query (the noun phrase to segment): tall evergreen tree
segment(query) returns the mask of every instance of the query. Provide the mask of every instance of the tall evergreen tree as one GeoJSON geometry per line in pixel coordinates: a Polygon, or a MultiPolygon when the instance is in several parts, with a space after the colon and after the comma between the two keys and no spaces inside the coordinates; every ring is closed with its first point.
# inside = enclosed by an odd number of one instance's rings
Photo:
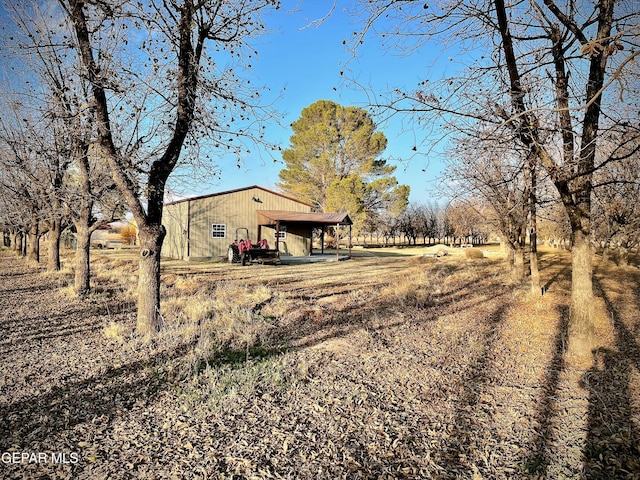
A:
{"type": "Polygon", "coordinates": [[[279,173],[280,181],[279,186],[283,191],[312,204],[316,211],[338,210],[349,212],[358,228],[372,221],[386,210],[393,209],[396,214],[406,206],[410,187],[399,184],[393,175],[396,167],[388,164],[386,159],[378,158],[388,144],[384,134],[376,130],[376,126],[366,110],[355,107],[345,107],[329,100],[319,100],[303,110],[300,118],[292,124],[294,134],[290,139],[291,147],[282,152],[286,167],[279,173]]]}

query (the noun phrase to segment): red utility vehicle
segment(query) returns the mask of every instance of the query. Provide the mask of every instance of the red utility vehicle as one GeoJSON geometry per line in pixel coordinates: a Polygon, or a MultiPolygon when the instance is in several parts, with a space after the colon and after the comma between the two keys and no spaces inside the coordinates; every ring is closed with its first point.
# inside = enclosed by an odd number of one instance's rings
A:
{"type": "Polygon", "coordinates": [[[250,263],[261,263],[259,264],[270,263],[275,264],[280,263],[280,258],[278,250],[270,249],[266,239],[261,240],[254,245],[249,238],[248,228],[240,228],[236,230],[236,240],[229,246],[228,253],[228,259],[230,263],[240,263],[244,266],[250,263]],[[246,233],[242,237],[241,233],[246,233]]]}

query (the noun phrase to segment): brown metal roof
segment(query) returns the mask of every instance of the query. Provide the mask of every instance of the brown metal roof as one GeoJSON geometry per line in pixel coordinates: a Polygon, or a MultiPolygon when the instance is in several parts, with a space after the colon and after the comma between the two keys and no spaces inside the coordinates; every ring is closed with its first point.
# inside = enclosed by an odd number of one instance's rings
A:
{"type": "Polygon", "coordinates": [[[295,212],[279,210],[257,210],[258,214],[266,219],[274,222],[278,221],[284,224],[291,223],[301,223],[323,225],[334,225],[338,224],[343,225],[352,225],[353,223],[347,213],[315,213],[295,212]]]}
{"type": "Polygon", "coordinates": [[[258,189],[269,193],[275,195],[294,201],[307,206],[311,207],[312,205],[303,201],[281,193],[273,191],[257,185],[250,186],[216,193],[215,193],[185,198],[168,203],[165,204],[165,206],[172,205],[184,202],[191,201],[195,201],[212,197],[225,195],[242,191],[253,189],[258,189]]]}

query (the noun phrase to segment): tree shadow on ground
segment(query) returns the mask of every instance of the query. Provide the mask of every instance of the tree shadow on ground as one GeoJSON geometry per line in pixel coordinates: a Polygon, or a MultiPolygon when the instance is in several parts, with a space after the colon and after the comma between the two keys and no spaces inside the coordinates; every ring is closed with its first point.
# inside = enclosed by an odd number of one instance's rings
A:
{"type": "Polygon", "coordinates": [[[102,319],[98,317],[105,307],[93,305],[79,308],[73,308],[61,313],[45,316],[41,315],[23,316],[13,319],[0,319],[0,325],[6,333],[0,344],[0,356],[20,348],[22,344],[59,337],[64,337],[80,333],[89,333],[100,329],[102,325],[102,319]]]}
{"type": "Polygon", "coordinates": [[[471,361],[462,386],[462,393],[457,401],[453,428],[443,449],[439,454],[441,460],[438,463],[444,478],[461,478],[472,473],[474,465],[469,462],[475,457],[476,443],[477,438],[490,432],[477,432],[485,426],[477,418],[482,408],[480,398],[481,394],[491,382],[491,354],[497,347],[500,335],[499,328],[504,321],[508,305],[501,305],[487,319],[486,329],[483,335],[483,347],[481,352],[471,361]]]}
{"type": "Polygon", "coordinates": [[[561,379],[561,375],[565,368],[565,355],[568,337],[569,315],[569,308],[565,306],[558,307],[559,322],[553,348],[553,357],[547,366],[544,384],[542,390],[542,395],[536,417],[536,422],[539,426],[536,437],[530,446],[531,451],[523,463],[523,471],[529,474],[546,474],[550,459],[548,450],[552,440],[552,424],[557,408],[555,401],[561,379]]]}
{"type": "MultiPolygon", "coordinates": [[[[549,460],[546,450],[548,442],[551,438],[551,426],[555,413],[555,400],[559,385],[561,375],[565,368],[565,356],[568,339],[569,313],[569,306],[563,305],[557,307],[558,323],[553,348],[553,355],[547,367],[542,393],[542,397],[536,417],[537,423],[540,427],[530,453],[524,463],[524,471],[531,473],[546,472],[549,460]]],[[[542,288],[545,293],[553,284],[569,275],[571,271],[571,266],[566,264],[568,260],[567,255],[563,256],[559,251],[538,252],[543,259],[543,271],[556,270],[542,288]]]]}
{"type": "MultiPolygon", "coordinates": [[[[23,391],[4,391],[0,401],[0,453],[16,449],[20,452],[60,451],[60,442],[86,441],[84,432],[92,430],[94,424],[104,432],[110,430],[113,420],[136,408],[143,408],[151,403],[159,393],[169,390],[181,379],[176,376],[198,371],[202,366],[193,353],[198,339],[171,339],[168,344],[135,340],[143,350],[136,353],[135,358],[116,367],[113,362],[124,358],[131,359],[129,355],[113,358],[101,352],[92,359],[91,349],[83,349],[81,355],[68,357],[64,354],[74,346],[73,340],[77,338],[81,348],[95,343],[95,348],[111,348],[98,331],[106,322],[130,317],[134,310],[133,303],[120,303],[117,298],[104,299],[93,297],[77,300],[60,301],[54,311],[30,311],[26,316],[13,318],[20,309],[12,310],[12,306],[32,302],[56,300],[52,295],[41,296],[39,292],[32,292],[32,297],[26,298],[16,291],[14,301],[8,302],[0,326],[6,331],[12,329],[12,336],[3,339],[0,345],[3,354],[15,353],[25,355],[24,371],[14,372],[9,380],[19,388],[24,385],[23,391]],[[42,359],[50,376],[46,378],[37,369],[42,359]],[[62,360],[64,367],[57,373],[55,362],[62,360]],[[32,383],[32,376],[38,376],[39,382],[32,383]],[[179,365],[175,372],[170,368],[179,365]]],[[[209,362],[216,365],[229,364],[233,366],[245,362],[250,358],[263,357],[279,354],[276,350],[223,348],[210,354],[209,362]]],[[[8,474],[13,469],[18,477],[22,467],[17,464],[6,466],[8,474]]],[[[42,290],[54,291],[56,286],[49,285],[42,290]]],[[[37,274],[32,272],[34,282],[38,281],[37,274]]]]}
{"type": "Polygon", "coordinates": [[[639,438],[633,427],[631,420],[631,405],[629,389],[631,366],[626,354],[610,349],[599,349],[594,351],[594,366],[582,377],[581,386],[589,391],[588,428],[586,443],[583,450],[584,458],[584,475],[586,479],[608,479],[631,478],[631,474],[640,474],[639,452],[636,447],[639,438]]]}
{"type": "Polygon", "coordinates": [[[632,421],[632,405],[629,385],[633,369],[640,373],[640,347],[635,336],[621,317],[617,308],[603,288],[599,280],[594,277],[594,287],[604,301],[613,323],[616,350],[610,349],[598,349],[593,351],[594,365],[582,378],[581,385],[589,391],[588,431],[586,444],[584,448],[584,473],[586,479],[618,479],[640,474],[640,434],[636,430],[632,421]]]}
{"type": "Polygon", "coordinates": [[[540,265],[540,271],[546,274],[551,272],[551,275],[542,287],[542,292],[544,293],[548,291],[550,287],[560,279],[566,276],[571,270],[570,262],[567,256],[563,256],[557,252],[549,251],[540,251],[538,254],[540,265]]]}
{"type": "Polygon", "coordinates": [[[170,380],[165,376],[157,374],[159,368],[167,362],[185,355],[194,345],[184,343],[172,352],[162,352],[144,359],[116,368],[111,366],[102,374],[79,381],[64,382],[53,387],[44,394],[30,396],[16,402],[0,405],[0,450],[5,451],[16,445],[24,447],[35,444],[47,445],[47,439],[62,431],[69,430],[79,424],[92,421],[101,417],[111,418],[119,413],[130,409],[138,402],[146,402],[154,394],[168,386],[170,380]]]}
{"type": "MultiPolygon", "coordinates": [[[[553,284],[560,278],[565,276],[570,272],[571,268],[567,266],[559,270],[551,277],[546,281],[542,288],[542,293],[546,293],[553,284]]],[[[544,269],[551,267],[549,266],[544,269]]]]}
{"type": "MultiPolygon", "coordinates": [[[[19,400],[9,400],[0,404],[0,451],[38,452],[45,451],[79,451],[74,445],[89,440],[93,429],[100,431],[100,438],[105,438],[114,427],[114,422],[132,412],[147,409],[162,392],[170,391],[183,380],[185,375],[197,375],[207,367],[218,368],[225,365],[234,369],[243,368],[251,361],[259,362],[281,354],[282,350],[259,347],[245,348],[222,347],[203,356],[199,359],[193,355],[198,339],[193,339],[163,350],[144,355],[141,359],[119,366],[110,366],[97,374],[81,380],[68,376],[51,379],[52,387],[43,393],[22,396],[19,400]],[[68,447],[60,448],[61,442],[68,447]],[[172,370],[171,365],[179,367],[172,370]]],[[[24,472],[22,464],[6,465],[7,474],[24,472]]],[[[72,477],[88,466],[84,460],[72,466],[72,477]]]]}
{"type": "MultiPolygon", "coordinates": [[[[169,390],[175,381],[162,368],[167,364],[187,356],[193,347],[193,343],[184,343],[168,351],[154,354],[117,368],[111,367],[104,372],[81,380],[63,381],[44,393],[39,393],[0,405],[0,448],[4,451],[14,446],[25,449],[52,445],[58,433],[68,431],[81,424],[95,422],[109,426],[114,419],[135,408],[141,408],[153,401],[154,395],[169,390]]],[[[314,345],[328,338],[345,336],[354,330],[366,327],[372,315],[380,308],[393,308],[379,298],[367,305],[354,306],[341,311],[332,311],[328,317],[319,322],[311,322],[304,331],[290,330],[288,341],[300,340],[311,334],[309,345],[314,345]]],[[[498,294],[505,294],[505,289],[497,277],[490,282],[474,288],[456,288],[435,296],[437,309],[417,308],[415,312],[422,312],[416,322],[426,322],[438,316],[471,308],[498,294]]],[[[478,404],[477,389],[486,384],[490,375],[490,353],[495,347],[496,331],[502,320],[505,307],[500,307],[488,318],[485,336],[486,347],[469,368],[469,386],[465,387],[462,402],[472,408],[478,404]]],[[[196,372],[209,366],[228,365],[239,366],[251,358],[265,358],[279,354],[282,350],[258,347],[244,350],[224,348],[195,365],[196,372]]],[[[452,455],[458,450],[463,451],[473,439],[467,420],[472,419],[472,414],[461,408],[457,413],[457,439],[451,445],[452,455]]],[[[59,320],[72,322],[74,315],[63,316],[59,320]]],[[[22,348],[28,349],[30,339],[26,339],[22,348]]],[[[394,325],[385,323],[382,328],[388,329],[394,325]]]]}
{"type": "MultiPolygon", "coordinates": [[[[463,288],[455,288],[430,295],[419,306],[404,304],[396,297],[384,298],[381,294],[365,304],[358,304],[335,310],[326,310],[302,309],[298,320],[279,327],[276,341],[290,350],[297,350],[314,346],[329,340],[345,337],[357,330],[364,328],[371,329],[375,319],[388,315],[394,318],[398,306],[402,307],[409,313],[395,322],[387,323],[382,327],[373,329],[390,329],[405,323],[419,324],[436,320],[444,315],[464,312],[480,306],[492,298],[505,293],[505,286],[500,277],[484,278],[481,283],[463,288]]],[[[316,300],[328,296],[323,294],[312,296],[300,296],[301,300],[316,300]]],[[[463,266],[449,266],[446,274],[451,275],[461,270],[463,266]]],[[[345,293],[349,290],[338,290],[338,293],[345,293]]],[[[331,284],[335,287],[339,284],[331,284]]]]}

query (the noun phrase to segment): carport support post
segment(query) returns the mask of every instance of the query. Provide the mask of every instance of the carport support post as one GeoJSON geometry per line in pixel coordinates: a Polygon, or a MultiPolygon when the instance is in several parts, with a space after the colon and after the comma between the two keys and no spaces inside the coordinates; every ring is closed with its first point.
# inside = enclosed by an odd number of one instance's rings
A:
{"type": "Polygon", "coordinates": [[[349,243],[348,247],[349,253],[349,258],[351,258],[352,250],[352,225],[349,225],[349,234],[348,239],[349,243]]]}
{"type": "Polygon", "coordinates": [[[191,202],[189,199],[187,202],[187,217],[186,240],[186,244],[187,242],[186,249],[186,256],[188,260],[191,254],[191,247],[190,249],[191,243],[190,233],[191,221],[191,202]]]}
{"type": "Polygon", "coordinates": [[[339,228],[340,224],[337,224],[336,227],[336,260],[339,260],[339,249],[340,237],[339,228]]]}
{"type": "Polygon", "coordinates": [[[324,254],[324,242],[325,230],[325,226],[323,225],[321,229],[321,253],[324,254]]]}
{"type": "Polygon", "coordinates": [[[280,221],[278,220],[276,220],[276,230],[275,247],[276,251],[279,251],[279,247],[280,229],[280,221]]]}

